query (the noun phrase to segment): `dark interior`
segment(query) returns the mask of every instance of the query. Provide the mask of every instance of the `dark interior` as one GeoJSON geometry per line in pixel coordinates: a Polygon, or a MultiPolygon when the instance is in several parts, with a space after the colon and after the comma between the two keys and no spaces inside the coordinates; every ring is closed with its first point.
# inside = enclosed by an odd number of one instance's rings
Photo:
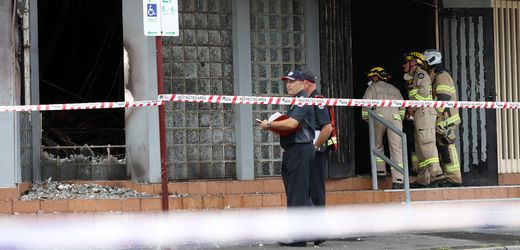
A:
{"type": "MultiPolygon", "coordinates": [[[[123,64],[122,6],[121,0],[38,0],[40,83],[40,99],[42,104],[113,101],[124,101],[123,64]]],[[[43,112],[43,128],[42,141],[43,145],[51,146],[94,145],[125,145],[124,120],[124,109],[107,109],[105,110],[70,111],[61,111],[43,112]]]]}
{"type": "MultiPolygon", "coordinates": [[[[367,87],[366,73],[373,67],[378,66],[385,68],[393,78],[389,82],[401,89],[404,98],[407,98],[402,77],[402,54],[408,51],[417,51],[421,52],[429,48],[435,48],[435,24],[433,0],[402,0],[398,1],[378,0],[367,0],[359,1],[353,0],[352,5],[352,30],[353,70],[354,98],[362,98],[367,87]]],[[[361,119],[361,108],[355,108],[355,138],[356,160],[356,174],[370,174],[370,167],[368,129],[367,123],[361,119]]],[[[405,133],[409,128],[409,124],[405,121],[404,126],[405,133]]],[[[413,144],[408,143],[408,149],[413,148],[413,144]]]]}

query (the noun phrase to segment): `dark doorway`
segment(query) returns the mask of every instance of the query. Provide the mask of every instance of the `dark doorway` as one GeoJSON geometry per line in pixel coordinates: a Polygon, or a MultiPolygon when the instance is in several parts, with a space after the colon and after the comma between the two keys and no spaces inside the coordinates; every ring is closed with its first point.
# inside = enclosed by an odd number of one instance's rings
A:
{"type": "MultiPolygon", "coordinates": [[[[114,101],[124,101],[123,63],[122,4],[120,0],[39,0],[38,5],[38,18],[40,71],[40,99],[42,104],[114,101]]],[[[43,112],[42,129],[43,127],[42,142],[44,146],[101,145],[125,145],[124,118],[124,109],[107,109],[107,110],[63,111],[43,112]]]]}
{"type": "MultiPolygon", "coordinates": [[[[354,98],[362,98],[367,87],[368,80],[365,75],[372,67],[379,66],[385,68],[393,78],[389,81],[403,91],[403,97],[408,97],[405,93],[402,66],[402,54],[408,51],[416,51],[421,52],[429,48],[435,48],[435,24],[433,0],[402,0],[398,1],[376,0],[365,0],[363,1],[352,1],[352,35],[353,69],[354,98]]],[[[361,119],[361,108],[355,108],[355,139],[356,161],[356,174],[370,174],[370,169],[368,130],[368,124],[361,119]]],[[[408,130],[408,125],[404,123],[404,130],[408,130]]]]}

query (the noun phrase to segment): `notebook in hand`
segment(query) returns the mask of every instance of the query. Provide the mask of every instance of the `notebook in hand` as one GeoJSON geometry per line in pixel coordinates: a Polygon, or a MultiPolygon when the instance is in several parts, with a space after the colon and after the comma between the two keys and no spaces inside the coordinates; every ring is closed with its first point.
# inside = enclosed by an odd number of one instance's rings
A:
{"type": "MultiPolygon", "coordinates": [[[[270,129],[271,131],[280,135],[281,136],[287,136],[294,133],[298,130],[299,126],[299,124],[295,129],[289,130],[282,130],[271,128],[270,129]]],[[[272,121],[270,122],[276,121],[280,121],[290,118],[287,115],[276,112],[269,117],[268,121],[272,121]]]]}

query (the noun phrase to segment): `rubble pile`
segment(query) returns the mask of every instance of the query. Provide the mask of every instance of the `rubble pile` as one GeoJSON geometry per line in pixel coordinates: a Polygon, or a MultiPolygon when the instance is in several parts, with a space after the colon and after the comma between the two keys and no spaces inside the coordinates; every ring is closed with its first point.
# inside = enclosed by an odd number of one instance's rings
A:
{"type": "Polygon", "coordinates": [[[145,198],[154,197],[156,196],[146,193],[140,193],[134,190],[128,188],[104,186],[96,184],[72,184],[56,182],[49,182],[51,181],[38,184],[33,184],[31,188],[21,196],[20,200],[33,200],[40,199],[44,200],[51,199],[106,199],[133,198],[145,198]]]}

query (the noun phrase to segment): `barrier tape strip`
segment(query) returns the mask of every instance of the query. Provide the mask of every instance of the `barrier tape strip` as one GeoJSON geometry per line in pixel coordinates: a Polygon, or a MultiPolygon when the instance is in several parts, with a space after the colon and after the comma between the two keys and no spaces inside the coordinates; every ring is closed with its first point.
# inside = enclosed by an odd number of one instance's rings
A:
{"type": "Polygon", "coordinates": [[[459,108],[482,109],[520,109],[520,102],[483,102],[461,101],[425,101],[403,100],[385,100],[363,99],[347,99],[325,98],[308,98],[284,97],[241,96],[209,95],[167,94],[159,95],[159,100],[167,101],[180,102],[218,103],[235,104],[260,104],[265,105],[269,104],[282,105],[307,105],[330,106],[366,107],[432,107],[459,108]]]}
{"type": "Polygon", "coordinates": [[[158,96],[158,100],[153,100],[126,102],[101,102],[83,103],[61,104],[28,105],[24,106],[0,106],[0,112],[19,112],[42,111],[73,110],[101,109],[158,106],[163,105],[165,101],[225,104],[253,104],[266,105],[270,104],[275,105],[300,105],[337,106],[360,107],[435,107],[477,109],[520,109],[520,102],[484,102],[462,101],[426,101],[404,100],[389,100],[355,99],[323,98],[272,97],[254,96],[202,95],[178,94],[164,94],[158,96]]]}
{"type": "Polygon", "coordinates": [[[79,110],[102,109],[120,108],[139,107],[144,107],[159,106],[164,104],[164,101],[158,100],[150,100],[146,101],[120,102],[99,102],[83,103],[61,104],[30,105],[22,106],[0,106],[0,112],[19,112],[42,111],[47,111],[70,110],[79,110]]]}

